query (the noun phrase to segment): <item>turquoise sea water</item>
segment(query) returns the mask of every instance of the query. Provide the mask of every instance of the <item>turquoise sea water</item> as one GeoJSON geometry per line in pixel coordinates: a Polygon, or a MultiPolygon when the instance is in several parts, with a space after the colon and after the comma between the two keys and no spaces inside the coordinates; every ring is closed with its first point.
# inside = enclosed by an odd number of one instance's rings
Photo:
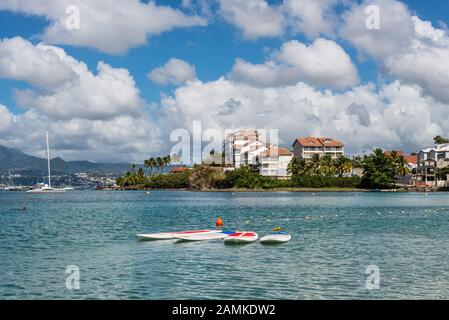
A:
{"type": "Polygon", "coordinates": [[[210,193],[166,191],[153,191],[149,197],[145,192],[126,192],[77,191],[61,195],[32,195],[24,193],[0,192],[0,299],[7,299],[286,299],[398,299],[449,298],[449,193],[436,193],[427,195],[416,193],[260,193],[210,193]],[[138,242],[135,233],[207,228],[212,228],[217,215],[222,215],[227,228],[256,231],[262,236],[278,225],[284,227],[293,237],[290,243],[277,246],[263,246],[259,242],[243,246],[225,246],[222,240],[197,243],[177,243],[172,241],[138,242]],[[66,268],[70,264],[80,268],[80,290],[66,289],[66,268]],[[366,268],[374,264],[380,269],[380,289],[366,290],[366,268]]]}

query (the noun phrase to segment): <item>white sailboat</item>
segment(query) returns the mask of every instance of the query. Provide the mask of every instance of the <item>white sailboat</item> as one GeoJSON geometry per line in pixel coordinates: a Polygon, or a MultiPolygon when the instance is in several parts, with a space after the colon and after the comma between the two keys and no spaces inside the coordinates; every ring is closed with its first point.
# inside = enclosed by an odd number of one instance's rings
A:
{"type": "Polygon", "coordinates": [[[27,191],[27,193],[36,193],[40,194],[55,193],[63,193],[67,191],[64,189],[52,188],[51,183],[51,175],[50,154],[49,141],[48,130],[46,133],[47,153],[48,174],[48,184],[44,184],[44,185],[34,189],[27,191]]]}

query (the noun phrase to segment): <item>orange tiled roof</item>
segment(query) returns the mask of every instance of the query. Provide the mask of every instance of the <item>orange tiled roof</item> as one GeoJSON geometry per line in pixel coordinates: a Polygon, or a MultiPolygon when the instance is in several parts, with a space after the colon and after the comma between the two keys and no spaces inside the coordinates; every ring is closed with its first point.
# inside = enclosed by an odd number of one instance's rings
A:
{"type": "Polygon", "coordinates": [[[293,154],[287,149],[289,148],[281,147],[271,147],[271,148],[266,151],[265,151],[264,155],[265,157],[276,156],[288,156],[293,154]]]}
{"type": "Polygon", "coordinates": [[[416,164],[417,164],[418,160],[418,156],[416,155],[406,155],[405,158],[407,163],[416,164]]]}
{"type": "Polygon", "coordinates": [[[305,147],[324,147],[322,146],[329,147],[343,147],[344,145],[343,143],[339,141],[332,138],[324,137],[303,137],[295,139],[295,144],[296,142],[305,147]]]}
{"type": "Polygon", "coordinates": [[[339,141],[332,138],[322,137],[317,139],[326,147],[343,147],[344,145],[343,143],[339,141]]]}
{"type": "MultiPolygon", "coordinates": [[[[400,156],[403,156],[405,159],[407,163],[416,164],[417,164],[418,160],[418,156],[416,155],[408,155],[404,152],[400,150],[395,152],[400,156]]],[[[387,156],[391,156],[392,152],[393,151],[387,151],[383,153],[387,156]]]]}
{"type": "Polygon", "coordinates": [[[170,170],[170,173],[172,173],[185,172],[189,170],[189,168],[184,166],[180,166],[182,167],[176,167],[170,170]]]}

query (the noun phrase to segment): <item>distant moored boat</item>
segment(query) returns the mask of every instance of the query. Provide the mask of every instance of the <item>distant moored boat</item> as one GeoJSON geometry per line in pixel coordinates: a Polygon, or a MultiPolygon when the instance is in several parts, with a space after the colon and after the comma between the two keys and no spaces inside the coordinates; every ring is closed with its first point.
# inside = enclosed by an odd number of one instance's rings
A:
{"type": "Polygon", "coordinates": [[[27,193],[41,194],[56,193],[62,193],[66,192],[66,189],[54,188],[51,185],[51,173],[50,156],[49,139],[48,134],[48,130],[46,133],[47,153],[48,173],[48,184],[46,184],[40,187],[29,190],[27,193]]]}

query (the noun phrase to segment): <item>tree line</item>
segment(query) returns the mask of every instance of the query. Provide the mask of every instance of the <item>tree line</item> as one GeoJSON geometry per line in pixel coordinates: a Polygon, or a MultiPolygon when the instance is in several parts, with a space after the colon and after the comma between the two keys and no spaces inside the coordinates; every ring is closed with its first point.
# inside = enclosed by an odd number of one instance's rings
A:
{"type": "Polygon", "coordinates": [[[315,155],[308,159],[294,157],[288,165],[289,178],[282,180],[276,178],[262,176],[250,167],[242,167],[231,171],[223,172],[222,168],[207,164],[197,165],[187,172],[172,174],[163,174],[159,172],[171,162],[171,156],[151,158],[144,161],[144,167],[151,175],[147,175],[142,167],[137,169],[135,164],[124,176],[117,179],[117,184],[124,187],[137,186],[148,188],[187,188],[200,190],[234,188],[294,188],[298,187],[315,188],[333,187],[344,188],[388,189],[395,186],[397,176],[403,176],[409,173],[406,159],[395,151],[387,154],[380,149],[376,149],[369,155],[355,157],[351,159],[343,156],[337,158],[315,155]],[[354,168],[360,168],[363,173],[362,178],[353,174],[354,168]]]}
{"type": "Polygon", "coordinates": [[[152,173],[154,169],[161,170],[163,169],[170,164],[172,160],[170,155],[168,155],[164,157],[155,157],[157,158],[152,157],[148,159],[144,160],[144,166],[145,168],[150,170],[151,174],[152,173]]]}
{"type": "Polygon", "coordinates": [[[119,177],[116,181],[117,185],[124,187],[134,186],[141,185],[145,184],[148,180],[147,173],[153,174],[155,170],[160,171],[162,170],[170,164],[172,160],[170,155],[163,157],[153,157],[144,160],[143,167],[137,168],[136,163],[131,165],[130,171],[126,172],[124,176],[119,177]]]}
{"type": "Polygon", "coordinates": [[[362,169],[363,173],[359,186],[360,187],[372,189],[385,189],[394,187],[397,176],[404,176],[410,172],[405,158],[394,151],[389,154],[384,153],[382,149],[375,149],[372,154],[363,156],[363,157],[358,156],[351,159],[343,156],[333,159],[329,156],[320,156],[316,154],[309,159],[305,159],[293,158],[288,167],[288,171],[291,175],[292,179],[300,180],[311,179],[310,177],[343,177],[353,172],[353,168],[358,168],[362,169]]]}
{"type": "Polygon", "coordinates": [[[303,176],[334,176],[343,177],[344,174],[351,173],[353,166],[353,161],[347,157],[341,156],[335,159],[334,159],[327,155],[321,156],[318,154],[314,154],[310,159],[298,158],[294,157],[291,161],[288,166],[288,172],[292,177],[303,176]]]}

